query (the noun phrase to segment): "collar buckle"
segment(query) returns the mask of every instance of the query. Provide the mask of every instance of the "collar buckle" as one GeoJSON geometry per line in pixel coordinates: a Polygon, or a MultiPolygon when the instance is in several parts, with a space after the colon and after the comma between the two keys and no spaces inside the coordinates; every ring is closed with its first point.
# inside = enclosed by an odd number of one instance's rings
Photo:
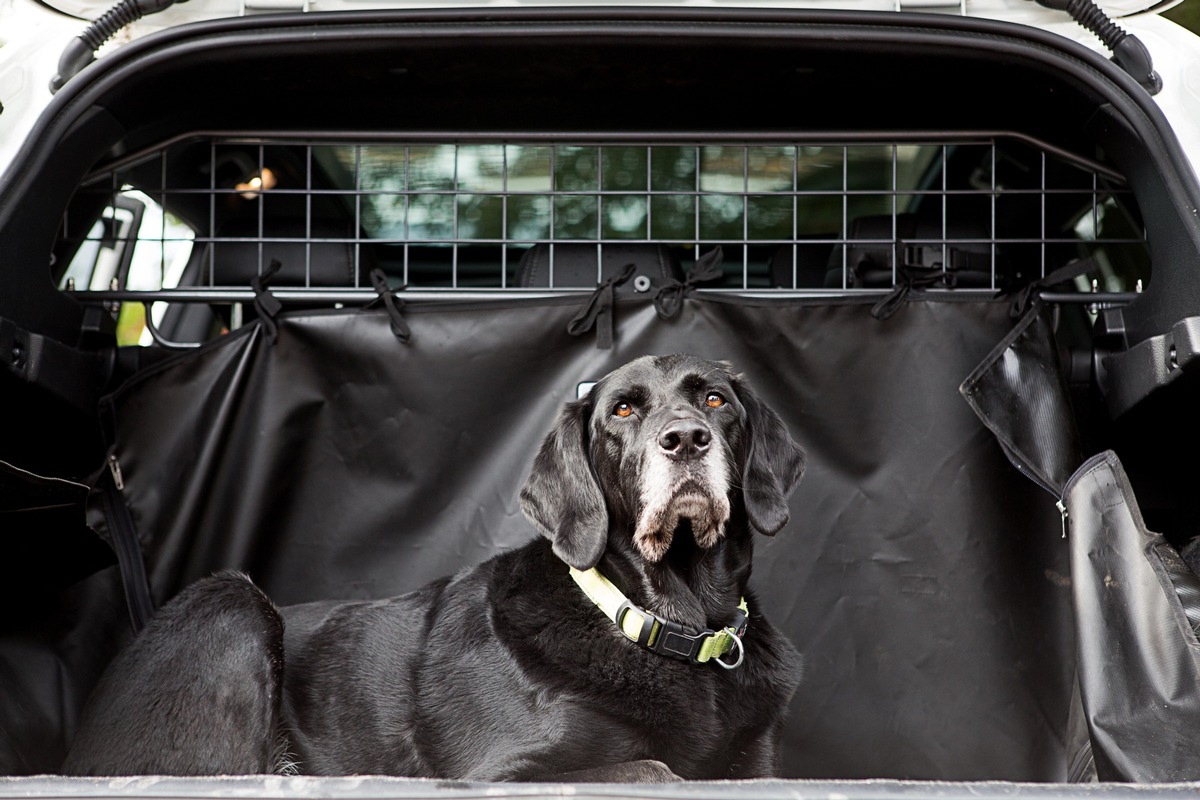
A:
{"type": "Polygon", "coordinates": [[[649,611],[633,604],[628,599],[624,599],[614,614],[614,621],[625,636],[640,645],[650,649],[658,637],[659,630],[668,622],[664,619],[649,611]]]}
{"type": "Polygon", "coordinates": [[[709,629],[697,630],[666,619],[633,603],[595,569],[584,572],[572,568],[569,573],[587,596],[612,620],[623,635],[640,646],[657,654],[700,665],[713,661],[725,669],[735,669],[743,663],[744,649],[741,641],[748,624],[748,607],[743,598],[730,625],[716,631],[709,629]],[[736,662],[723,662],[722,657],[737,650],[736,662]]]}
{"type": "Polygon", "coordinates": [[[706,635],[712,631],[698,632],[679,623],[664,620],[662,629],[653,644],[649,647],[653,652],[693,663],[703,663],[697,658],[706,635]]]}

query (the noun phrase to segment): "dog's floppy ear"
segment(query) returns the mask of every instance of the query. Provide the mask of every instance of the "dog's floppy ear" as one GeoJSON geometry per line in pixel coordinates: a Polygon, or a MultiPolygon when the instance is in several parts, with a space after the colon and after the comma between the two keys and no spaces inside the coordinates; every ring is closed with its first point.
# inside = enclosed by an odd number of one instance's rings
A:
{"type": "Polygon", "coordinates": [[[520,495],[522,511],[552,543],[553,550],[564,562],[577,569],[586,570],[595,566],[603,553],[607,539],[608,517],[603,495],[592,470],[588,456],[586,428],[591,406],[586,399],[566,404],[554,428],[543,443],[520,495]]]}
{"type": "Polygon", "coordinates": [[[788,499],[798,483],[805,469],[805,454],[797,443],[792,439],[779,415],[763,402],[739,376],[732,382],[747,415],[747,438],[743,476],[743,496],[746,513],[753,529],[772,537],[789,521],[788,499]]]}

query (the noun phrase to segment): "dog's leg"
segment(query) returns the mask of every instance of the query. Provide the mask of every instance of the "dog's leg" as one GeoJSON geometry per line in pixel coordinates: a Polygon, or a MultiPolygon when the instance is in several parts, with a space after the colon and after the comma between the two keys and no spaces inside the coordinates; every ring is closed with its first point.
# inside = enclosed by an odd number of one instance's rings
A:
{"type": "Polygon", "coordinates": [[[768,729],[753,736],[748,736],[731,749],[730,761],[727,774],[721,777],[733,779],[769,778],[779,777],[781,763],[781,753],[782,721],[778,721],[768,729]]]}
{"type": "Polygon", "coordinates": [[[668,783],[679,782],[684,780],[672,771],[665,763],[655,760],[638,760],[601,767],[556,774],[538,778],[537,782],[592,783],[628,783],[632,784],[651,783],[668,783]]]}
{"type": "Polygon", "coordinates": [[[112,661],[89,700],[62,770],[64,774],[93,776],[239,774],[273,772],[282,671],[282,621],[267,597],[244,576],[227,572],[195,583],[163,607],[134,641],[112,661]]]}

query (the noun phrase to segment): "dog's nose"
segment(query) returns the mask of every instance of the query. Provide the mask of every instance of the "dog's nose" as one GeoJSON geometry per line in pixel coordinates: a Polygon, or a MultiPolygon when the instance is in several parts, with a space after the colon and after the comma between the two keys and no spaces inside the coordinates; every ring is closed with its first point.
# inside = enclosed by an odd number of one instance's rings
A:
{"type": "Polygon", "coordinates": [[[670,422],[660,431],[658,442],[660,449],[672,460],[685,460],[702,456],[707,450],[711,442],[711,433],[708,427],[701,421],[689,419],[678,419],[670,422]]]}

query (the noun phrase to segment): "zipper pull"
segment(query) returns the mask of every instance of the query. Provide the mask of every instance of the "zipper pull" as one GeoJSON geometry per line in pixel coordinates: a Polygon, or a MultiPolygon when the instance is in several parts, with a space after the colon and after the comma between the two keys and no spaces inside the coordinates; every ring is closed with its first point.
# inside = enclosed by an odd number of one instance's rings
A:
{"type": "Polygon", "coordinates": [[[1062,524],[1062,537],[1060,538],[1066,539],[1068,530],[1068,518],[1069,516],[1067,508],[1061,499],[1056,500],[1056,506],[1060,512],[1062,524]]]}
{"type": "Polygon", "coordinates": [[[123,491],[124,487],[123,478],[119,463],[115,454],[109,454],[107,461],[107,465],[112,476],[115,487],[118,491],[123,491]]]}

